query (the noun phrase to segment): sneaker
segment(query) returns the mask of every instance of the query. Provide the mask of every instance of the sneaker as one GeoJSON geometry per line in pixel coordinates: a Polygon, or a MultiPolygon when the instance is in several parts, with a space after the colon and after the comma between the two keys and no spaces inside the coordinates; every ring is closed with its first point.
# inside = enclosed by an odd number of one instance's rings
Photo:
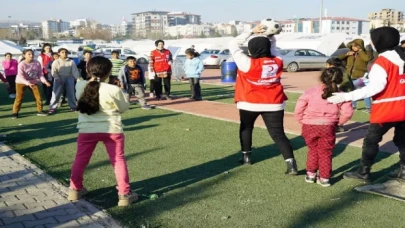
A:
{"type": "Polygon", "coordinates": [[[76,112],[77,111],[75,107],[74,109],[70,109],[71,112],[76,112]]]}
{"type": "Polygon", "coordinates": [[[50,115],[44,112],[39,112],[38,111],[37,116],[47,116],[50,115]]]}
{"type": "Polygon", "coordinates": [[[329,179],[318,178],[317,180],[317,184],[321,185],[323,187],[329,187],[331,185],[329,181],[329,179]]]}
{"type": "Polygon", "coordinates": [[[14,94],[10,94],[9,97],[11,99],[15,99],[16,95],[14,94]]]}
{"type": "Polygon", "coordinates": [[[77,201],[79,200],[89,192],[84,188],[80,190],[77,190],[69,189],[68,196],[68,200],[71,201],[77,201]]]}
{"type": "Polygon", "coordinates": [[[305,180],[307,183],[316,183],[316,176],[312,176],[306,175],[305,180]]]}
{"type": "Polygon", "coordinates": [[[51,115],[56,113],[56,109],[49,109],[48,114],[51,115]]]}
{"type": "Polygon", "coordinates": [[[166,97],[166,100],[172,100],[172,98],[170,96],[166,95],[165,99],[166,97]]]}
{"type": "Polygon", "coordinates": [[[363,110],[364,113],[371,113],[371,110],[366,108],[366,109],[363,110]]]}
{"type": "Polygon", "coordinates": [[[158,101],[162,100],[162,98],[160,97],[156,97],[157,102],[158,101]]]}
{"type": "Polygon", "coordinates": [[[133,203],[138,200],[138,195],[135,193],[129,192],[131,193],[129,193],[125,195],[119,195],[118,199],[119,197],[118,206],[119,206],[123,207],[131,205],[133,203]]]}
{"type": "Polygon", "coordinates": [[[145,105],[141,107],[142,109],[147,110],[151,110],[152,108],[152,107],[148,105],[145,105]]]}
{"type": "Polygon", "coordinates": [[[154,94],[153,93],[149,93],[149,97],[152,98],[154,98],[154,94]]]}
{"type": "Polygon", "coordinates": [[[18,113],[14,113],[14,115],[13,113],[11,118],[13,119],[17,119],[18,117],[18,113]]]}

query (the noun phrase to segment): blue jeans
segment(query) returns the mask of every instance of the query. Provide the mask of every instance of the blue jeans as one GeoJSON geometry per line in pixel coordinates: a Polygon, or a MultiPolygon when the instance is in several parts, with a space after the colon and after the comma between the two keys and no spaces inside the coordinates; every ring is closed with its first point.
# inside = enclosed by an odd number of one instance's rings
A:
{"type": "MultiPolygon", "coordinates": [[[[368,83],[368,79],[367,79],[363,77],[364,78],[356,79],[358,80],[353,80],[353,83],[355,87],[355,89],[358,89],[363,87],[365,86],[355,86],[359,83],[355,83],[359,80],[363,80],[365,85],[366,84],[368,83]]],[[[364,100],[366,108],[367,109],[371,109],[371,98],[365,98],[364,100]]],[[[356,101],[352,101],[352,106],[355,108],[357,104],[356,105],[356,101]]]]}
{"type": "Polygon", "coordinates": [[[63,83],[62,85],[59,81],[55,80],[53,86],[52,98],[50,104],[50,109],[54,109],[55,110],[58,106],[60,100],[64,89],[66,93],[68,100],[69,107],[72,109],[76,109],[75,85],[75,81],[76,79],[72,77],[68,77],[70,78],[65,78],[63,79],[63,83]]]}

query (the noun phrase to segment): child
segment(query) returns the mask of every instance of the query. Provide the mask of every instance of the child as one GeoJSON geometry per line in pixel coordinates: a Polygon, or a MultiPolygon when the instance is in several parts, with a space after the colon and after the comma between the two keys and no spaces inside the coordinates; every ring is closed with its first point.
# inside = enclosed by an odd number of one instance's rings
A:
{"type": "Polygon", "coordinates": [[[13,108],[13,113],[12,118],[14,119],[18,118],[19,113],[24,96],[25,89],[29,88],[31,91],[35,99],[37,108],[37,116],[47,116],[47,114],[43,112],[42,100],[40,91],[38,85],[41,82],[50,87],[51,85],[46,79],[43,74],[43,71],[41,65],[38,61],[34,60],[34,52],[30,49],[25,49],[23,52],[23,57],[22,61],[18,65],[18,73],[16,79],[16,96],[13,108]]]}
{"type": "Polygon", "coordinates": [[[59,58],[55,60],[52,64],[52,69],[51,73],[54,80],[54,84],[52,98],[50,103],[50,107],[49,114],[54,114],[59,104],[60,99],[64,89],[66,90],[66,94],[68,98],[68,103],[72,112],[76,111],[76,101],[74,93],[75,93],[75,81],[81,77],[81,76],[73,60],[69,59],[67,55],[69,50],[62,48],[58,50],[59,58]]]}
{"type": "Polygon", "coordinates": [[[92,51],[86,50],[83,53],[84,58],[81,60],[77,66],[81,74],[82,79],[84,80],[88,80],[88,74],[87,76],[86,66],[88,62],[92,57],[93,54],[92,51]]]}
{"type": "Polygon", "coordinates": [[[332,160],[333,150],[335,146],[336,134],[336,125],[342,125],[352,117],[354,111],[350,101],[340,105],[336,105],[328,103],[327,98],[332,96],[332,93],[338,92],[338,85],[342,83],[343,79],[343,74],[340,68],[333,67],[324,70],[320,78],[322,85],[309,89],[298,99],[295,109],[295,117],[299,123],[303,124],[302,129],[302,135],[308,147],[307,170],[306,182],[311,183],[317,183],[324,187],[330,186],[329,180],[331,176],[332,168],[332,160]],[[317,170],[319,174],[317,179],[317,170]]]}
{"type": "Polygon", "coordinates": [[[40,63],[43,69],[43,72],[44,76],[51,85],[51,87],[45,87],[47,86],[43,85],[43,91],[46,101],[46,105],[49,105],[52,97],[52,88],[53,82],[52,84],[53,78],[50,76],[51,72],[52,71],[48,71],[47,67],[48,63],[52,61],[53,59],[52,57],[53,53],[51,45],[47,43],[45,43],[42,48],[41,53],[38,57],[38,59],[37,59],[40,63]]]}
{"type": "Polygon", "coordinates": [[[114,170],[117,182],[118,196],[119,199],[118,206],[127,206],[136,201],[138,197],[136,194],[131,192],[129,181],[127,166],[124,155],[124,143],[123,125],[121,121],[121,114],[129,109],[130,105],[126,97],[119,87],[107,84],[112,67],[112,63],[105,57],[98,56],[91,59],[87,65],[87,71],[90,77],[89,81],[81,80],[76,85],[76,96],[78,100],[77,110],[79,111],[78,125],[79,133],[77,141],[77,153],[71,170],[70,189],[68,196],[68,200],[75,201],[81,199],[87,192],[83,185],[83,177],[85,169],[89,162],[96,146],[99,141],[103,142],[106,147],[108,153],[114,170]]]}
{"type": "MultiPolygon", "coordinates": [[[[343,74],[343,81],[338,86],[339,90],[343,92],[350,92],[354,90],[355,88],[353,84],[353,82],[349,76],[346,72],[346,70],[344,66],[343,61],[338,58],[331,58],[327,60],[326,65],[327,68],[335,67],[340,68],[343,74]]],[[[338,125],[336,131],[339,132],[345,132],[345,129],[343,125],[338,125]]]]}
{"type": "Polygon", "coordinates": [[[16,96],[16,86],[15,82],[17,74],[18,64],[17,60],[13,59],[11,53],[6,53],[5,55],[5,59],[2,63],[3,69],[4,69],[4,73],[8,82],[9,86],[8,93],[9,91],[9,98],[14,99],[16,96]]]}
{"type": "Polygon", "coordinates": [[[187,49],[185,53],[187,58],[184,64],[183,68],[187,77],[189,78],[191,91],[191,95],[190,99],[198,101],[202,101],[200,83],[199,83],[202,71],[204,70],[204,66],[202,61],[198,58],[200,55],[190,48],[191,49],[187,49]]]}
{"type": "Polygon", "coordinates": [[[138,99],[142,109],[149,110],[152,108],[146,104],[144,87],[145,81],[144,73],[142,67],[136,64],[136,57],[129,56],[126,60],[127,64],[119,70],[118,78],[120,82],[121,88],[128,93],[128,100],[130,100],[131,94],[135,94],[138,99]]]}
{"type": "Polygon", "coordinates": [[[120,59],[119,58],[119,52],[117,51],[112,51],[111,58],[110,60],[113,66],[112,69],[109,84],[120,86],[119,83],[118,76],[119,72],[124,65],[124,61],[120,59]]]}

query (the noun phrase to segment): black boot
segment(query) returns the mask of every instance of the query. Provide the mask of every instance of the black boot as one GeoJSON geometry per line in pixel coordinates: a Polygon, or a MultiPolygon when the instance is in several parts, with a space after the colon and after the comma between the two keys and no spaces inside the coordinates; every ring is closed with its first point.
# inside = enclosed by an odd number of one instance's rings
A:
{"type": "Polygon", "coordinates": [[[291,159],[287,161],[286,160],[287,170],[285,173],[285,174],[292,175],[297,175],[298,173],[297,165],[295,159],[291,159]]]}
{"type": "Polygon", "coordinates": [[[405,164],[401,164],[399,169],[395,171],[390,173],[388,176],[390,178],[394,179],[398,179],[405,180],[405,164]]]}
{"type": "Polygon", "coordinates": [[[364,181],[368,182],[370,179],[370,173],[371,167],[369,166],[365,166],[364,164],[360,163],[360,166],[358,170],[353,172],[347,172],[343,174],[344,179],[352,179],[360,181],[364,181]]]}
{"type": "Polygon", "coordinates": [[[242,152],[242,158],[238,161],[244,165],[250,165],[252,164],[251,157],[251,152],[242,152]]]}

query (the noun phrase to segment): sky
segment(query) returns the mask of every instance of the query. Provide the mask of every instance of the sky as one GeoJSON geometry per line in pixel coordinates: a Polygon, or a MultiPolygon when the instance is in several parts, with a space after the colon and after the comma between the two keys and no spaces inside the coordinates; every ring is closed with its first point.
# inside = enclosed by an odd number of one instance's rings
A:
{"type": "MultiPolygon", "coordinates": [[[[277,20],[292,18],[296,16],[300,18],[310,18],[319,17],[321,0],[208,0],[0,0],[0,21],[7,20],[26,20],[38,22],[49,19],[60,19],[68,21],[80,18],[86,18],[93,19],[104,24],[119,24],[124,16],[127,21],[131,21],[131,13],[154,10],[169,11],[182,11],[202,15],[202,22],[228,22],[232,20],[251,21],[260,20],[266,18],[273,18],[277,20]]],[[[369,12],[377,12],[384,8],[390,8],[405,11],[405,6],[401,0],[323,0],[325,8],[328,16],[336,16],[366,19],[369,12]]]]}

